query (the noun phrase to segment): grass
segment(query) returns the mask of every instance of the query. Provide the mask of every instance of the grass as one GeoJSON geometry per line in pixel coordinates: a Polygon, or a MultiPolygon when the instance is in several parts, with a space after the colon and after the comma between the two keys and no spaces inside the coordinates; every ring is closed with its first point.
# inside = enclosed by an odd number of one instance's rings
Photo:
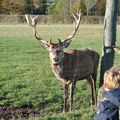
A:
{"type": "MultiPolygon", "coordinates": [[[[62,96],[63,92],[62,87],[60,83],[53,74],[49,62],[48,52],[44,50],[34,38],[32,34],[32,30],[28,26],[24,25],[0,25],[0,83],[0,96],[5,98],[0,100],[0,105],[12,104],[20,107],[26,105],[33,105],[40,110],[42,115],[39,117],[33,118],[31,117],[27,119],[30,120],[80,120],[91,120],[94,114],[94,112],[90,106],[90,88],[86,81],[82,81],[77,83],[76,93],[75,98],[74,104],[74,108],[73,112],[65,114],[61,114],[61,104],[63,103],[62,96]]],[[[85,47],[91,47],[97,51],[101,54],[102,39],[102,35],[103,25],[81,25],[77,35],[76,35],[68,49],[79,49],[85,47]]],[[[48,41],[51,36],[56,43],[58,38],[64,38],[68,36],[73,29],[72,25],[38,25],[38,30],[43,38],[48,41]]],[[[119,65],[120,56],[116,55],[115,58],[115,65],[119,65]]],[[[118,26],[118,33],[117,31],[118,41],[120,38],[120,26],[118,26]]],[[[98,78],[97,83],[99,83],[99,69],[98,72],[98,78]]]]}

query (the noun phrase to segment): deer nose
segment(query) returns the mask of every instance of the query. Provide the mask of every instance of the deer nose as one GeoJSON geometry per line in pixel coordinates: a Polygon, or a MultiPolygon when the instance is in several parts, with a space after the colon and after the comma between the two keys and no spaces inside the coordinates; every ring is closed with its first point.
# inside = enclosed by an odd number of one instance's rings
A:
{"type": "Polygon", "coordinates": [[[59,58],[53,58],[54,61],[57,62],[59,61],[59,58]]]}

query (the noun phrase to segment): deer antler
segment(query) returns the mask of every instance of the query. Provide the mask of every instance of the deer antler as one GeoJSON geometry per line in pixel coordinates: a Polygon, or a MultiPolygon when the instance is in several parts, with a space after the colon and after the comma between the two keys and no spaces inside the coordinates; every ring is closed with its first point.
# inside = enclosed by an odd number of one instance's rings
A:
{"type": "Polygon", "coordinates": [[[35,16],[33,19],[31,15],[25,14],[25,17],[27,22],[31,27],[35,28],[37,23],[38,17],[40,16],[35,16]]]}
{"type": "MultiPolygon", "coordinates": [[[[32,18],[32,16],[27,14],[25,14],[25,17],[28,24],[33,28],[34,32],[34,34],[37,40],[38,40],[42,43],[48,43],[48,42],[43,40],[38,33],[36,29],[36,27],[38,19],[39,16],[36,16],[32,18]]],[[[63,40],[63,42],[66,41],[70,40],[75,36],[80,24],[81,19],[81,15],[82,15],[80,11],[77,13],[75,14],[77,15],[72,14],[75,20],[75,28],[71,34],[66,38],[63,40]]],[[[61,42],[60,39],[59,42],[61,42]]]]}
{"type": "Polygon", "coordinates": [[[32,18],[32,16],[28,14],[25,14],[25,17],[28,24],[33,28],[34,34],[36,38],[36,39],[41,40],[43,40],[38,33],[36,29],[36,27],[38,19],[39,16],[36,16],[32,18]]]}
{"type": "Polygon", "coordinates": [[[80,24],[82,13],[81,15],[81,11],[80,10],[77,14],[76,12],[76,15],[72,14],[75,20],[75,28],[72,32],[68,37],[63,40],[65,41],[70,40],[71,39],[75,36],[80,24]]]}
{"type": "Polygon", "coordinates": [[[48,42],[42,39],[38,33],[36,29],[36,27],[38,19],[39,16],[36,16],[32,18],[32,16],[27,14],[25,14],[25,17],[28,24],[33,28],[34,34],[36,39],[39,40],[39,41],[43,48],[48,48],[45,46],[49,46],[49,44],[51,41],[50,39],[50,42],[48,42]]]}

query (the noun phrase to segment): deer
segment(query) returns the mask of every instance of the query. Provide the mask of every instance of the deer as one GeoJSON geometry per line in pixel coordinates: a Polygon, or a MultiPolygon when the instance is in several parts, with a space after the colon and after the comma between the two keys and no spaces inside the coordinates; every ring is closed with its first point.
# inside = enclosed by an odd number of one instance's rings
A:
{"type": "Polygon", "coordinates": [[[90,48],[82,48],[78,50],[77,49],[63,50],[66,48],[70,45],[73,37],[75,37],[76,34],[80,25],[80,23],[82,14],[80,11],[75,14],[72,14],[75,21],[75,27],[73,31],[71,32],[69,36],[62,40],[58,39],[58,41],[57,43],[53,43],[51,39],[48,41],[43,39],[39,34],[36,27],[39,16],[32,17],[31,15],[27,14],[25,14],[25,16],[26,20],[30,27],[32,27],[34,34],[35,37],[39,42],[43,48],[49,52],[49,56],[52,69],[53,72],[57,79],[61,81],[63,88],[64,93],[63,96],[64,101],[63,108],[63,112],[66,112],[68,108],[67,105],[68,99],[69,101],[69,111],[72,111],[73,105],[73,97],[75,93],[76,83],[77,81],[86,79],[90,85],[91,87],[91,91],[92,105],[95,105],[96,103],[96,84],[97,72],[99,61],[99,54],[95,51],[90,48]]]}

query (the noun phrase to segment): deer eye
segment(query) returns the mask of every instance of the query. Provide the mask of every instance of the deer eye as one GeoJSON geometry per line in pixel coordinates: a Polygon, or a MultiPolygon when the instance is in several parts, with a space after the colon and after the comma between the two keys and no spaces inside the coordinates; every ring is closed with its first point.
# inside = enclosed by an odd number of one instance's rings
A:
{"type": "Polygon", "coordinates": [[[60,52],[61,51],[57,50],[56,53],[59,54],[60,52]]]}

